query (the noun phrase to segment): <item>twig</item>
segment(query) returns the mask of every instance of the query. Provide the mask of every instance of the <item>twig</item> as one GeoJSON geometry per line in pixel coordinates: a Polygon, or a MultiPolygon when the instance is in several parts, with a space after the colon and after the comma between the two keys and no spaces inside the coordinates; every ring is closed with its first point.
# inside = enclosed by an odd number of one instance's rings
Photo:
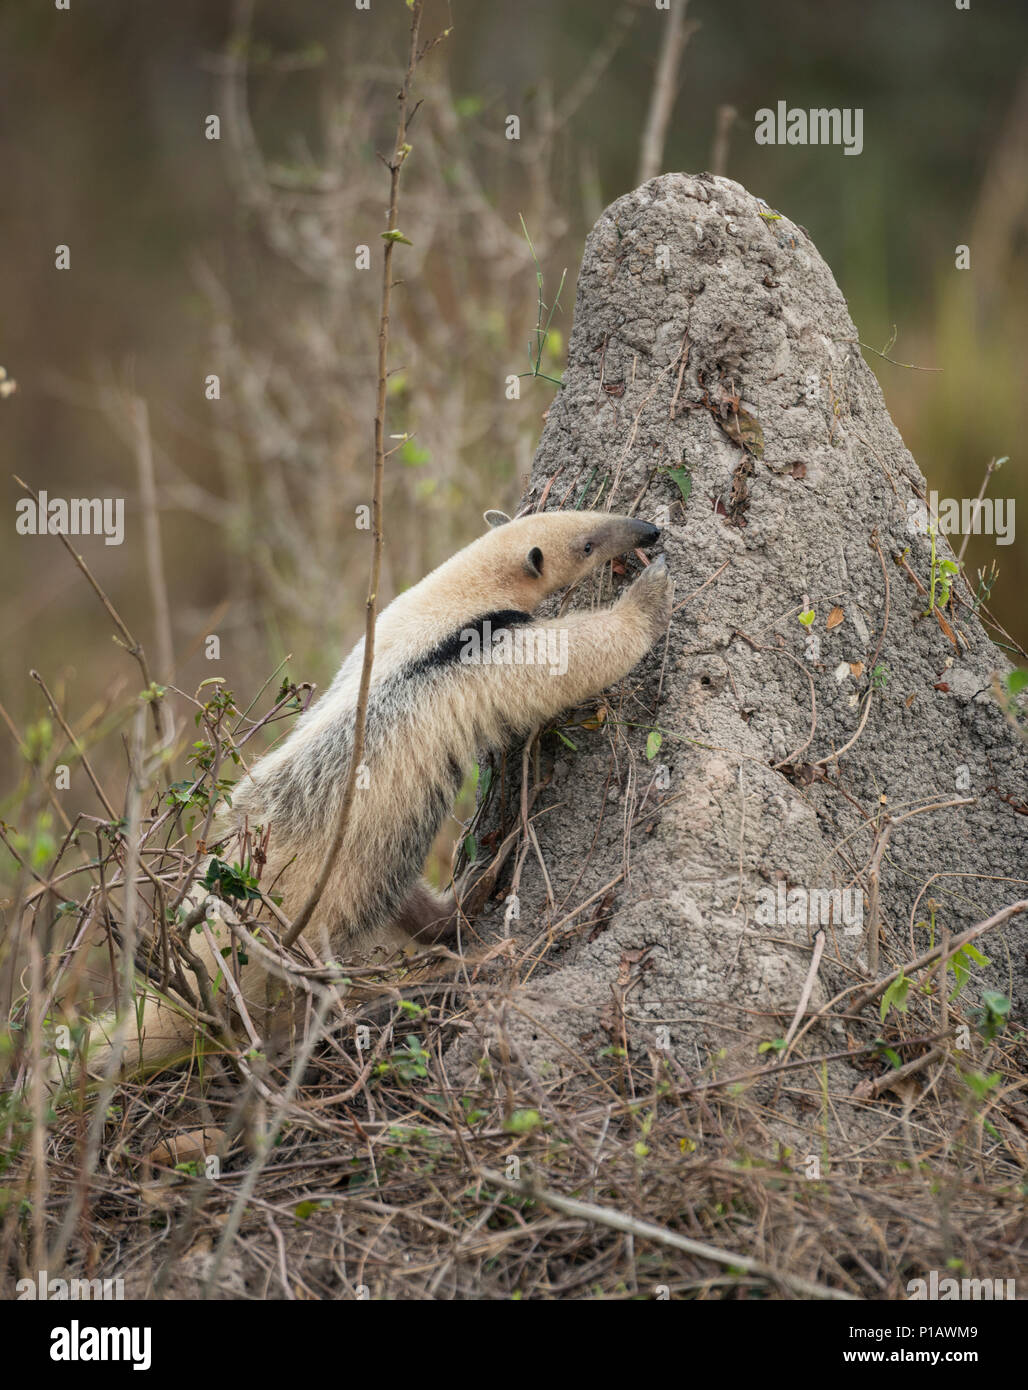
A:
{"type": "Polygon", "coordinates": [[[998,460],[994,457],[989,463],[983,477],[978,496],[976,500],[970,527],[963,536],[960,548],[957,554],[957,563],[962,566],[965,552],[974,524],[977,520],[990,477],[1006,460],[1002,459],[998,460]]]}
{"type": "Polygon", "coordinates": [[[714,175],[721,176],[726,175],[729,139],[732,127],[738,115],[737,108],[728,104],[721,104],[717,108],[714,140],[712,145],[710,170],[714,175]]]}
{"type": "Polygon", "coordinates": [[[891,1068],[876,1079],[865,1083],[866,1088],[860,1092],[863,1099],[877,1097],[881,1092],[890,1088],[897,1082],[908,1078],[946,1055],[944,1048],[936,1047],[919,1057],[913,1059],[899,1068],[891,1068]]]}
{"type": "Polygon", "coordinates": [[[872,532],[869,544],[877,553],[883,573],[884,589],[884,609],[882,627],[875,650],[868,668],[869,680],[873,681],[875,671],[888,629],[891,606],[891,587],[884,555],[880,545],[877,533],[877,527],[872,532]]]}
{"type": "Polygon", "coordinates": [[[667,18],[667,28],[660,54],[645,128],[641,143],[637,180],[637,184],[643,184],[660,173],[667,128],[676,99],[678,70],[683,50],[690,35],[698,26],[684,24],[688,0],[670,0],[670,8],[667,18]]]}
{"type": "Polygon", "coordinates": [[[166,681],[173,677],[174,659],[170,611],[164,568],[148,409],[145,399],[137,396],[131,403],[144,533],[144,547],[148,578],[154,612],[157,660],[157,680],[166,681]]]}
{"type": "Polygon", "coordinates": [[[806,980],[791,1024],[785,1038],[785,1045],[788,1046],[798,1028],[809,1001],[825,944],[826,936],[823,927],[819,927],[816,933],[813,953],[806,980]]]}
{"type": "MultiPolygon", "coordinates": [[[[234,1002],[238,1013],[254,1050],[259,1052],[262,1045],[246,1006],[240,987],[234,976],[231,959],[226,958],[221,969],[221,976],[234,1002]]],[[[210,949],[212,957],[216,961],[220,958],[218,946],[204,912],[201,917],[203,935],[210,949]]],[[[207,907],[204,901],[203,908],[207,907]]]]}
{"type": "Polygon", "coordinates": [[[306,1069],[311,1053],[323,1034],[326,1017],[333,1001],[332,991],[324,990],[313,1022],[302,1045],[295,1054],[288,1084],[278,1101],[278,1110],[269,1130],[263,1137],[261,1149],[252,1161],[229,1213],[222,1235],[210,1265],[204,1287],[206,1294],[212,1290],[224,1259],[237,1233],[245,1210],[264,1166],[275,1150],[275,1141],[286,1118],[306,1069]]]}
{"type": "Polygon", "coordinates": [[[731,556],[706,580],[703,583],[672,609],[673,614],[677,612],[699,594],[705,588],[717,578],[720,574],[732,561],[731,556]]]}
{"type": "Polygon", "coordinates": [[[46,1100],[44,1085],[43,1047],[44,1021],[43,946],[39,938],[42,923],[37,911],[29,932],[30,978],[30,1042],[31,1064],[30,1099],[32,1118],[32,1250],[37,1269],[46,1268],[46,1214],[48,1190],[46,1100]]]}
{"type": "Polygon", "coordinates": [[[122,977],[119,982],[117,1020],[110,1046],[110,1053],[88,1130],[85,1152],[81,1162],[80,1181],[66,1210],[54,1247],[47,1256],[47,1269],[55,1273],[62,1267],[65,1255],[84,1203],[89,1176],[95,1170],[114,1087],[120,1074],[127,1041],[129,1024],[135,1017],[134,985],[135,981],[136,897],[133,887],[138,866],[139,833],[144,776],[142,766],[143,744],[143,711],[141,707],[137,712],[133,728],[133,748],[127,802],[127,853],[125,879],[125,901],[123,918],[122,977]]]}
{"type": "Polygon", "coordinates": [[[908,819],[926,812],[974,804],[977,798],[955,798],[919,807],[894,818],[887,814],[883,816],[869,871],[869,921],[867,943],[868,967],[872,974],[877,973],[879,956],[879,936],[878,927],[880,878],[881,866],[887,844],[895,827],[908,819]]]}
{"type": "MultiPolygon", "coordinates": [[[[855,1000],[851,1007],[857,1013],[881,995],[901,974],[907,976],[940,958],[948,959],[965,945],[996,926],[1001,925],[1012,917],[1028,910],[1028,900],[1018,900],[983,922],[954,937],[945,945],[941,943],[914,960],[905,963],[877,981],[855,1000]]],[[[843,996],[839,995],[826,1008],[830,1007],[843,996]]],[[[854,986],[842,993],[850,993],[854,986]]]]}
{"type": "Polygon", "coordinates": [[[855,338],[839,338],[832,341],[855,344],[867,351],[871,351],[876,355],[892,364],[909,369],[936,373],[941,372],[943,368],[931,367],[925,367],[914,364],[900,362],[887,355],[886,353],[872,347],[855,338]]]}
{"type": "Polygon", "coordinates": [[[385,464],[385,424],[388,378],[388,352],[393,256],[398,228],[398,195],[400,171],[410,149],[406,142],[409,95],[419,57],[418,38],[424,0],[413,0],[407,69],[398,97],[399,109],[395,146],[391,161],[387,161],[391,179],[383,266],[378,343],[378,382],[374,432],[375,452],[372,513],[373,523],[373,550],[366,606],[365,643],[348,771],[334,834],[310,894],[282,942],[289,947],[306,927],[327,885],[346,832],[364,750],[367,710],[374,657],[376,614],[383,546],[382,505],[385,464]]]}
{"type": "MultiPolygon", "coordinates": [[[[138,663],[146,691],[150,691],[153,683],[143,647],[134,638],[108,597],[91,572],[83,557],[77,553],[63,533],[58,533],[58,537],[100,600],[121,635],[121,644],[138,663]]],[[[155,696],[150,700],[156,732],[163,741],[164,737],[161,714],[159,710],[160,696],[155,696]]],[[[38,506],[39,499],[37,493],[17,475],[12,475],[17,483],[36,500],[38,506]]]]}
{"type": "MultiPolygon", "coordinates": [[[[862,1056],[880,1055],[882,1045],[875,1043],[864,1047],[843,1049],[831,1053],[790,1060],[776,1060],[770,1064],[702,1083],[684,1082],[683,1089],[686,1094],[699,1096],[709,1090],[733,1088],[747,1081],[773,1079],[782,1073],[812,1066],[820,1067],[838,1061],[849,1061],[862,1056]]],[[[895,1050],[938,1042],[947,1034],[940,1033],[895,1041],[889,1045],[895,1050]]]]}
{"type": "Polygon", "coordinates": [[[515,1192],[570,1216],[672,1247],[702,1258],[756,1275],[806,1296],[821,1299],[855,1301],[854,1295],[784,1272],[744,1254],[722,1250],[717,1247],[682,1236],[663,1227],[637,1219],[609,1208],[565,1197],[538,1187],[525,1180],[514,1182],[489,1169],[481,1168],[481,1177],[491,1184],[515,1192]]]}
{"type": "Polygon", "coordinates": [[[55,700],[41,676],[35,669],[30,669],[29,675],[40,686],[51,712],[80,760],[89,780],[98,796],[111,821],[117,822],[118,815],[105,793],[81,745],[66,721],[55,700]]]}
{"type": "Polygon", "coordinates": [[[858,741],[862,733],[867,720],[872,701],[873,690],[869,689],[866,694],[864,702],[864,711],[853,736],[840,748],[811,764],[814,767],[822,766],[836,760],[858,741]]]}

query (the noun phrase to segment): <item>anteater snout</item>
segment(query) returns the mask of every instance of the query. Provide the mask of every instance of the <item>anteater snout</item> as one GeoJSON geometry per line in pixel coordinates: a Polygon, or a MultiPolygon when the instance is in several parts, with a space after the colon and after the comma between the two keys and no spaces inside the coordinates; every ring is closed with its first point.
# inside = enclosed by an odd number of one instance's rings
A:
{"type": "Polygon", "coordinates": [[[649,522],[623,516],[614,516],[595,528],[591,549],[598,549],[597,560],[625,554],[640,548],[651,546],[661,534],[661,528],[649,522]]]}
{"type": "Polygon", "coordinates": [[[648,522],[635,520],[631,523],[638,537],[636,544],[640,546],[648,546],[655,542],[661,534],[660,528],[648,522]]]}

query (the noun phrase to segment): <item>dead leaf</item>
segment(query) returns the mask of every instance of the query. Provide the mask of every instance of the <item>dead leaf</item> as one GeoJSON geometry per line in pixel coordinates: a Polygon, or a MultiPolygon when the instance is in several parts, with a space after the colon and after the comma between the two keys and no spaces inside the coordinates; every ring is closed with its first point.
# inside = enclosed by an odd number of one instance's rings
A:
{"type": "Polygon", "coordinates": [[[860,661],[855,662],[851,662],[850,667],[851,673],[854,679],[859,679],[864,670],[864,663],[860,661]]]}
{"type": "Polygon", "coordinates": [[[920,1089],[920,1084],[917,1078],[913,1076],[907,1076],[894,1079],[890,1077],[889,1081],[885,1084],[885,1088],[899,1096],[904,1102],[910,1102],[915,1099],[920,1089]]]}
{"type": "Polygon", "coordinates": [[[141,1205],[164,1209],[168,1209],[177,1204],[177,1198],[169,1185],[165,1182],[150,1182],[139,1183],[135,1190],[135,1196],[141,1205]]]}
{"type": "Polygon", "coordinates": [[[224,1137],[225,1130],[211,1127],[180,1133],[156,1145],[144,1158],[144,1172],[149,1173],[153,1167],[173,1168],[180,1164],[197,1162],[202,1163],[209,1154],[214,1153],[224,1137]]]}
{"type": "Polygon", "coordinates": [[[792,764],[783,764],[780,771],[796,785],[805,786],[809,785],[820,775],[820,769],[815,765],[804,763],[792,764]]]}
{"type": "Polygon", "coordinates": [[[952,628],[938,607],[934,611],[943,632],[947,637],[955,648],[957,647],[957,640],[952,628]]]}
{"type": "Polygon", "coordinates": [[[764,437],[761,425],[754,415],[740,407],[734,414],[729,415],[723,426],[729,437],[756,457],[762,459],[764,452],[764,437]]]}
{"type": "Polygon", "coordinates": [[[609,712],[606,705],[601,705],[593,716],[581,722],[580,727],[587,730],[596,730],[600,728],[606,720],[609,712]]]}
{"type": "Polygon", "coordinates": [[[840,607],[836,606],[831,609],[826,620],[826,629],[830,631],[841,624],[845,618],[844,610],[840,607]]]}

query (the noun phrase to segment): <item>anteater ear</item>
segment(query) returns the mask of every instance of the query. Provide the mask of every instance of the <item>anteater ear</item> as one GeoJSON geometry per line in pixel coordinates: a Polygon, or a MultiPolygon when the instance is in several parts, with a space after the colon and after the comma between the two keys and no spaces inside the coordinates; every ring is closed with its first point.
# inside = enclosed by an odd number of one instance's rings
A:
{"type": "Polygon", "coordinates": [[[494,528],[508,523],[511,519],[508,515],[498,510],[489,510],[484,513],[484,519],[490,527],[494,528]]]}
{"type": "Polygon", "coordinates": [[[528,575],[538,578],[542,576],[543,558],[542,551],[537,547],[532,547],[526,555],[523,568],[528,575]]]}

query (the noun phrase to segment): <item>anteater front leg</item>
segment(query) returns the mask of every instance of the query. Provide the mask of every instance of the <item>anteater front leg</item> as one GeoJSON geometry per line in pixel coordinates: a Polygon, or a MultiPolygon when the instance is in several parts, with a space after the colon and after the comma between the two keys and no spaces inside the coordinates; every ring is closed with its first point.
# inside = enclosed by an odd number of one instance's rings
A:
{"type": "Polygon", "coordinates": [[[651,564],[612,607],[587,613],[579,612],[531,624],[522,631],[536,642],[536,654],[532,663],[498,662],[480,667],[480,681],[487,691],[494,719],[525,732],[610,687],[629,673],[651,647],[666,634],[672,607],[673,585],[662,556],[651,564]]]}
{"type": "MultiPolygon", "coordinates": [[[[624,677],[666,632],[671,612],[673,587],[662,556],[645,570],[616,604],[609,608],[533,623],[522,631],[534,639],[536,655],[531,663],[492,662],[466,668],[452,686],[451,718],[458,727],[476,722],[483,731],[517,730],[526,733],[563,711],[600,692],[624,677]]],[[[453,897],[436,894],[423,880],[417,880],[394,923],[421,943],[450,942],[455,938],[459,916],[453,897]]]]}

